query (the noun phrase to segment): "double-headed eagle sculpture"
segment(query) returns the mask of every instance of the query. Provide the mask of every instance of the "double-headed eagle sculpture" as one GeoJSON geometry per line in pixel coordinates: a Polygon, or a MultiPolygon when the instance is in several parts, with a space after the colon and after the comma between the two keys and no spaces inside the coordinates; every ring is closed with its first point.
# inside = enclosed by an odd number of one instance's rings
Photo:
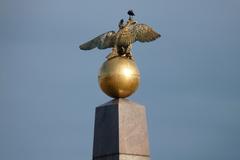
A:
{"type": "Polygon", "coordinates": [[[112,52],[106,57],[109,59],[116,56],[125,56],[130,59],[134,59],[132,57],[131,49],[133,43],[137,41],[142,42],[149,42],[154,40],[160,37],[161,35],[155,31],[149,26],[145,24],[140,24],[133,20],[133,16],[135,16],[135,15],[132,10],[128,11],[129,18],[127,22],[125,24],[123,19],[121,19],[118,25],[119,29],[117,32],[113,31],[111,31],[104,33],[89,41],[85,43],[80,45],[79,48],[83,50],[90,50],[96,48],[101,49],[112,48],[112,52]]]}

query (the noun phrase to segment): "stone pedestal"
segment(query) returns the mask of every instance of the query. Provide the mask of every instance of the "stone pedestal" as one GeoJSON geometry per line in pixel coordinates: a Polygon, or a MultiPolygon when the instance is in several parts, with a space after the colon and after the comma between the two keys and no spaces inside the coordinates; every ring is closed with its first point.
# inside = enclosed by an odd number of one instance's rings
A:
{"type": "Polygon", "coordinates": [[[100,106],[96,107],[95,118],[94,136],[93,153],[93,160],[148,160],[150,159],[148,138],[146,118],[145,110],[144,106],[133,102],[129,100],[119,98],[121,99],[115,99],[100,106]]]}

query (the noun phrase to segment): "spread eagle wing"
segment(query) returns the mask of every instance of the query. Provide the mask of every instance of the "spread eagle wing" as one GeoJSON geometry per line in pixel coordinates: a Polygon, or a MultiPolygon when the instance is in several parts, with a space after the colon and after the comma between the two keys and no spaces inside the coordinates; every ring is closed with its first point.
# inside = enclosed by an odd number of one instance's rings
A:
{"type": "Polygon", "coordinates": [[[153,27],[151,27],[145,24],[133,24],[135,25],[130,25],[128,29],[128,31],[132,34],[133,40],[132,38],[132,43],[137,42],[135,41],[145,42],[149,42],[154,40],[162,36],[151,28],[153,27]]]}
{"type": "Polygon", "coordinates": [[[93,49],[97,47],[98,49],[102,49],[111,48],[114,46],[115,38],[115,34],[117,34],[113,31],[109,31],[109,32],[104,33],[89,41],[85,43],[80,45],[79,48],[83,50],[89,50],[93,49]]]}

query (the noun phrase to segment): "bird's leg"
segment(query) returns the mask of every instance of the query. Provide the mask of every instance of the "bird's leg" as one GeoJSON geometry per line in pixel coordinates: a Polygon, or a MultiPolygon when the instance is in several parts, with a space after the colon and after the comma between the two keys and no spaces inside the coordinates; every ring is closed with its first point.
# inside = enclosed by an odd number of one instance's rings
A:
{"type": "Polygon", "coordinates": [[[112,53],[117,53],[117,48],[115,47],[112,48],[112,53]]]}
{"type": "Polygon", "coordinates": [[[132,44],[128,45],[128,47],[126,49],[126,53],[130,53],[132,48],[132,44]]]}
{"type": "Polygon", "coordinates": [[[129,20],[132,21],[133,20],[133,16],[129,15],[129,20]]]}
{"type": "Polygon", "coordinates": [[[117,49],[118,48],[114,47],[112,48],[112,52],[107,55],[106,58],[107,59],[109,60],[110,59],[114,57],[118,56],[117,49]]]}
{"type": "Polygon", "coordinates": [[[126,52],[126,57],[130,59],[133,59],[133,56],[131,51],[132,47],[131,43],[127,48],[125,54],[126,52]]]}

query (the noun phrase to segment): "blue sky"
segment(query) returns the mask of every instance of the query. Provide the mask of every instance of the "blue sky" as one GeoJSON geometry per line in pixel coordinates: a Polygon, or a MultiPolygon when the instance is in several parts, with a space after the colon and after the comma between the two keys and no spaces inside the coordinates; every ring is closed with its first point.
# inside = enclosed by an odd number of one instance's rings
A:
{"type": "Polygon", "coordinates": [[[98,71],[110,50],[93,50],[86,52],[79,50],[78,45],[104,32],[117,29],[117,24],[121,18],[127,19],[126,10],[134,9],[136,15],[135,19],[139,22],[148,24],[161,33],[162,37],[154,42],[134,45],[133,52],[141,73],[141,86],[130,99],[146,106],[148,119],[150,146],[152,159],[177,160],[224,160],[228,159],[235,160],[240,159],[240,74],[239,70],[240,48],[240,0],[191,0],[129,1],[125,0],[115,1],[71,0],[67,1],[59,0],[21,0],[0,0],[0,7],[0,148],[0,160],[64,160],[91,159],[92,152],[94,117],[95,107],[112,99],[102,93],[98,86],[97,79],[98,71]]]}

